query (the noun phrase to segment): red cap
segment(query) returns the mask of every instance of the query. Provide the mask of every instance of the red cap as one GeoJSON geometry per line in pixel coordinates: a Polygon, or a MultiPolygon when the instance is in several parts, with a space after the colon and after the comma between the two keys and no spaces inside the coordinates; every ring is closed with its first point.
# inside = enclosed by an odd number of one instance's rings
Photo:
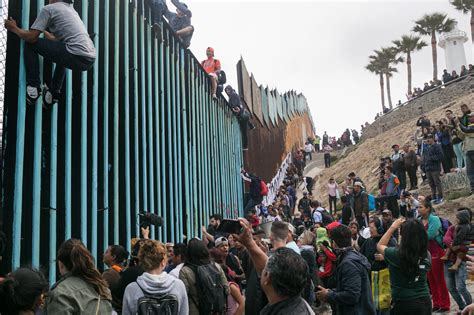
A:
{"type": "Polygon", "coordinates": [[[330,231],[341,225],[342,224],[336,221],[334,222],[333,222],[327,225],[326,228],[329,232],[330,231]]]}

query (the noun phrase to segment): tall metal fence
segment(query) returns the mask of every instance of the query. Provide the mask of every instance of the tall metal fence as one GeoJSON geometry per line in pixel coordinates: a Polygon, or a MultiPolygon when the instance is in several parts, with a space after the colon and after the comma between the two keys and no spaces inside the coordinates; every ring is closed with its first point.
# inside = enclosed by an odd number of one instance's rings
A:
{"type": "MultiPolygon", "coordinates": [[[[0,165],[1,163],[2,150],[3,130],[3,112],[4,104],[5,82],[6,57],[6,46],[7,32],[4,27],[0,27],[0,165]]],[[[7,0],[0,0],[0,26],[4,24],[4,20],[8,18],[8,11],[7,0]]]]}
{"type": "MultiPolygon", "coordinates": [[[[140,233],[139,211],[147,211],[163,216],[163,226],[150,229],[152,237],[163,241],[180,242],[186,237],[198,236],[211,213],[221,213],[226,217],[241,215],[243,207],[243,186],[239,175],[242,164],[242,149],[239,125],[223,98],[213,102],[207,75],[191,52],[183,47],[165,22],[163,26],[163,42],[155,38],[142,4],[125,0],[75,0],[74,5],[94,39],[98,57],[93,70],[83,73],[67,72],[61,101],[50,110],[42,110],[41,101],[34,107],[27,107],[25,100],[25,69],[22,61],[24,43],[12,34],[8,39],[6,85],[6,115],[8,119],[2,188],[3,205],[1,216],[9,242],[4,263],[7,270],[25,264],[49,269],[49,279],[54,282],[56,274],[56,251],[62,241],[71,237],[80,238],[97,258],[109,244],[123,244],[130,249],[130,240],[140,233]]],[[[26,29],[46,1],[10,0],[10,14],[26,29]]],[[[45,59],[42,75],[47,83],[51,77],[52,65],[45,59]]]]}

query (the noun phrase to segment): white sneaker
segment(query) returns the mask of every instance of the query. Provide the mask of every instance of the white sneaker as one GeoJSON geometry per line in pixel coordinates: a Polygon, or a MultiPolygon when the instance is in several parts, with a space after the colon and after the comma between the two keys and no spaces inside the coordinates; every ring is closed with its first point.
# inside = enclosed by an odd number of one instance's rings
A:
{"type": "Polygon", "coordinates": [[[48,89],[49,90],[45,90],[44,95],[44,102],[47,104],[45,105],[51,106],[53,102],[53,96],[50,90],[48,89]]]}
{"type": "Polygon", "coordinates": [[[29,105],[34,105],[39,97],[40,93],[40,89],[38,87],[28,86],[26,88],[27,95],[26,100],[29,105]]]}
{"type": "Polygon", "coordinates": [[[212,94],[212,98],[215,100],[217,100],[217,95],[216,94],[212,94]]]}

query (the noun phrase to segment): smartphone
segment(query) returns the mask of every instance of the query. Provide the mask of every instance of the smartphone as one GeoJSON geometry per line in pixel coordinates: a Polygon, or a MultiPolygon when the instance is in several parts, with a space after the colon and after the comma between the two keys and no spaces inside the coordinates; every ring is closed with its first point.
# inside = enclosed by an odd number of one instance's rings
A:
{"type": "Polygon", "coordinates": [[[234,234],[240,234],[242,228],[239,220],[227,219],[223,219],[217,230],[225,233],[234,234]]]}

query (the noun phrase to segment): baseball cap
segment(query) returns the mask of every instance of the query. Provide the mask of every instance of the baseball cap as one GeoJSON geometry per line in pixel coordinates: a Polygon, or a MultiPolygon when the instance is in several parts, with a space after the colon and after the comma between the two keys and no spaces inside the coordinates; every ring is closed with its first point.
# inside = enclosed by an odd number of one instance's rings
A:
{"type": "Polygon", "coordinates": [[[360,182],[355,182],[353,186],[358,186],[362,188],[363,190],[364,187],[362,183],[360,182]]]}
{"type": "Polygon", "coordinates": [[[398,144],[394,144],[393,146],[392,144],[392,149],[396,147],[400,147],[399,146],[398,144]]]}
{"type": "Polygon", "coordinates": [[[220,237],[215,240],[215,247],[219,247],[224,245],[228,245],[228,239],[224,237],[220,237]]]}

